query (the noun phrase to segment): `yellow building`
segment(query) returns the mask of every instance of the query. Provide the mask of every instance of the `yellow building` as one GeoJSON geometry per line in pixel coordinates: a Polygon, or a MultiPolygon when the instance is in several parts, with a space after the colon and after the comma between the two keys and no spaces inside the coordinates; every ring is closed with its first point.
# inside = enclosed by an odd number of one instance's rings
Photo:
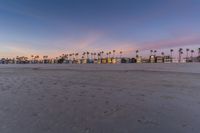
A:
{"type": "Polygon", "coordinates": [[[101,64],[101,59],[98,59],[97,63],[100,64],[101,64]]]}
{"type": "Polygon", "coordinates": [[[111,64],[112,62],[112,58],[108,58],[107,61],[108,64],[111,64]]]}
{"type": "Polygon", "coordinates": [[[107,63],[107,59],[105,58],[102,59],[102,64],[106,64],[107,63]]]}

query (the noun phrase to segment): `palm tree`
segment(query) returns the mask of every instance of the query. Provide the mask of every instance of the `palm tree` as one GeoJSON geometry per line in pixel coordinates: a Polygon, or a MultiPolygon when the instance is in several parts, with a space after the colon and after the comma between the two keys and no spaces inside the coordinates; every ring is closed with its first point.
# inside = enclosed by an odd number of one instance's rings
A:
{"type": "Polygon", "coordinates": [[[200,48],[198,48],[198,56],[200,56],[200,48]]]}
{"type": "Polygon", "coordinates": [[[34,61],[34,55],[31,55],[31,63],[35,62],[34,61]]]}
{"type": "Polygon", "coordinates": [[[175,50],[171,49],[170,48],[171,58],[173,58],[173,51],[175,50]]]}
{"type": "Polygon", "coordinates": [[[194,50],[191,50],[191,58],[193,58],[193,56],[194,50]]]}
{"type": "Polygon", "coordinates": [[[94,59],[96,59],[96,51],[94,54],[94,59]]]}
{"type": "Polygon", "coordinates": [[[108,59],[109,52],[106,53],[108,59]]]}
{"type": "Polygon", "coordinates": [[[93,55],[95,54],[91,53],[90,52],[91,56],[91,59],[93,59],[93,55]]]}
{"type": "Polygon", "coordinates": [[[16,62],[17,64],[19,60],[19,56],[16,56],[16,62]]]}
{"type": "Polygon", "coordinates": [[[68,59],[69,54],[66,54],[67,61],[69,59],[69,57],[68,59]]]}
{"type": "Polygon", "coordinates": [[[23,63],[27,63],[28,61],[28,57],[24,57],[24,61],[26,62],[23,63]]]}
{"type": "Polygon", "coordinates": [[[122,53],[124,52],[120,51],[120,58],[122,58],[122,53]]]}
{"type": "Polygon", "coordinates": [[[136,58],[138,58],[139,57],[138,52],[139,54],[139,50],[136,50],[136,58]]]}
{"type": "Polygon", "coordinates": [[[63,58],[66,59],[67,55],[65,54],[63,54],[63,58]]]}
{"type": "Polygon", "coordinates": [[[79,53],[76,53],[75,55],[76,61],[78,58],[79,53]]]}
{"type": "Polygon", "coordinates": [[[46,56],[43,56],[43,63],[44,65],[45,61],[46,56]]]}
{"type": "Polygon", "coordinates": [[[109,57],[110,59],[111,52],[109,52],[109,57]]]}
{"type": "Polygon", "coordinates": [[[75,53],[72,53],[73,59],[74,61],[75,59],[75,53]]]}
{"type": "Polygon", "coordinates": [[[58,59],[60,58],[56,57],[55,56],[55,60],[54,63],[58,64],[58,59]]]}
{"type": "Polygon", "coordinates": [[[183,53],[182,49],[183,50],[181,47],[179,50],[179,64],[181,61],[181,56],[183,53]]]}
{"type": "Polygon", "coordinates": [[[113,50],[113,58],[115,58],[115,54],[116,50],[113,50]]]}
{"type": "Polygon", "coordinates": [[[103,56],[104,52],[105,51],[101,51],[100,54],[101,54],[101,58],[105,57],[103,56]]]}
{"type": "Polygon", "coordinates": [[[154,56],[156,56],[157,50],[154,50],[154,56]]]}
{"type": "Polygon", "coordinates": [[[100,52],[98,54],[98,58],[101,59],[102,59],[102,54],[104,53],[100,52]]]}
{"type": "Polygon", "coordinates": [[[188,58],[188,52],[191,50],[187,48],[186,51],[186,58],[188,58]]]}
{"type": "Polygon", "coordinates": [[[153,51],[154,50],[150,50],[150,55],[151,53],[150,57],[152,55],[153,51]]]}
{"type": "Polygon", "coordinates": [[[34,58],[37,62],[38,64],[39,62],[39,55],[36,55],[34,58]]]}
{"type": "Polygon", "coordinates": [[[164,56],[164,52],[161,52],[161,55],[164,56]]]}
{"type": "Polygon", "coordinates": [[[69,54],[69,60],[71,60],[72,54],[69,54]]]}
{"type": "Polygon", "coordinates": [[[91,53],[87,52],[86,55],[87,53],[87,59],[89,59],[89,54],[91,53]]]}
{"type": "Polygon", "coordinates": [[[82,54],[85,59],[86,52],[82,52],[84,53],[82,54]]]}
{"type": "Polygon", "coordinates": [[[101,53],[98,53],[98,59],[101,59],[101,53]]]}
{"type": "Polygon", "coordinates": [[[139,52],[139,50],[136,50],[136,54],[140,53],[139,52]]]}

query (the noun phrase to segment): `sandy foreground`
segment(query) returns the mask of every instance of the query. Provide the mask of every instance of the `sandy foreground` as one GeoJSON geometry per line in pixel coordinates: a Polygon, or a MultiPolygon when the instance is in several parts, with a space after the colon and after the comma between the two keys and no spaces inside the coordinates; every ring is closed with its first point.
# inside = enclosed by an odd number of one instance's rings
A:
{"type": "Polygon", "coordinates": [[[130,64],[108,65],[99,65],[86,65],[0,65],[0,133],[200,133],[200,64],[130,64]]]}

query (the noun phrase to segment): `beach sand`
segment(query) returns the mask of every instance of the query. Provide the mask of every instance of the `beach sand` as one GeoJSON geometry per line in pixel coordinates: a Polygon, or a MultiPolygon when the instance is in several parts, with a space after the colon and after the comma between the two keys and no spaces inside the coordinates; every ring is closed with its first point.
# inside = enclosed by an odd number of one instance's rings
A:
{"type": "Polygon", "coordinates": [[[190,63],[192,64],[129,64],[107,65],[96,65],[92,64],[82,65],[0,65],[0,133],[196,133],[200,132],[200,64],[190,63]]]}

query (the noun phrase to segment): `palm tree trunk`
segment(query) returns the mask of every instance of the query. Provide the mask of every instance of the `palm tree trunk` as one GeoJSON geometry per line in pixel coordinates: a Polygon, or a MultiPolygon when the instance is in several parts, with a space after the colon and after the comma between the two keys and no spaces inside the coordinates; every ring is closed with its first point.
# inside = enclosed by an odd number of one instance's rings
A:
{"type": "Polygon", "coordinates": [[[187,59],[188,57],[188,52],[187,50],[186,57],[187,59]]]}
{"type": "Polygon", "coordinates": [[[181,61],[181,53],[179,51],[179,64],[181,61]]]}
{"type": "Polygon", "coordinates": [[[173,53],[171,51],[171,58],[173,58],[173,53]]]}

